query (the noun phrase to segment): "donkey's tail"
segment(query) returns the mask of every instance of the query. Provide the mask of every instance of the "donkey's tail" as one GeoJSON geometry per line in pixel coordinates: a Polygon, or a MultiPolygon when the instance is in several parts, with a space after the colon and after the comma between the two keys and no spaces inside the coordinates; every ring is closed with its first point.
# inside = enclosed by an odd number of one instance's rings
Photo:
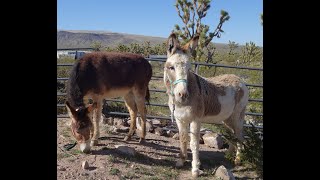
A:
{"type": "Polygon", "coordinates": [[[150,103],[150,94],[148,86],[147,89],[145,99],[147,103],[148,106],[150,103]]]}

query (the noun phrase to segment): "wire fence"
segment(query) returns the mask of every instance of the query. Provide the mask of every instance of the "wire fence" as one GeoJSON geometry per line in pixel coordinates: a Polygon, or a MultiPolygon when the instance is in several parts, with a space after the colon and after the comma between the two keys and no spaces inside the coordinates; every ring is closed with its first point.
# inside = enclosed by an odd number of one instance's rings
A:
{"type": "MultiPolygon", "coordinates": [[[[190,63],[194,66],[194,69],[195,73],[199,73],[199,66],[216,67],[223,68],[240,69],[254,71],[261,71],[262,73],[263,69],[261,68],[247,67],[237,66],[233,66],[209,63],[195,62],[190,63]]],[[[162,63],[166,62],[166,58],[164,57],[155,57],[149,56],[149,58],[145,58],[150,62],[157,62],[162,63]]],[[[165,119],[170,120],[171,118],[169,113],[167,116],[155,116],[148,114],[147,113],[147,118],[154,119],[165,119]]],[[[129,116],[129,113],[119,112],[107,112],[108,115],[113,116],[115,115],[120,116],[129,116]]],[[[149,106],[160,107],[168,108],[170,107],[166,104],[154,103],[150,103],[149,106]]],[[[246,111],[246,116],[254,116],[263,117],[263,113],[247,112],[246,111]]],[[[164,93],[165,95],[166,91],[161,89],[156,89],[149,87],[150,92],[163,93],[164,93]]],[[[263,99],[254,99],[250,98],[248,103],[263,103],[263,99]]],[[[108,102],[113,102],[124,103],[124,100],[118,99],[105,99],[107,103],[108,102]]],[[[263,88],[263,84],[245,84],[249,87],[258,88],[263,88]]],[[[70,67],[70,68],[74,65],[70,63],[65,63],[63,64],[57,64],[57,67],[70,67]]],[[[153,75],[151,80],[158,80],[164,78],[161,76],[153,75]]],[[[57,118],[64,118],[69,117],[67,114],[57,114],[57,118]]],[[[60,77],[56,79],[58,80],[56,81],[67,81],[69,77],[60,77]]],[[[56,49],[59,51],[75,50],[79,50],[79,48],[76,48],[72,49],[56,49]]],[[[66,93],[57,92],[57,97],[66,96],[66,93]]],[[[57,103],[57,108],[65,108],[65,106],[66,105],[57,103]]],[[[254,126],[259,129],[263,129],[263,125],[254,126]]],[[[243,125],[246,127],[251,127],[251,125],[247,124],[243,125]]],[[[90,50],[92,48],[82,48],[80,49],[90,50]]],[[[152,97],[152,93],[151,94],[151,99],[152,97]]]]}

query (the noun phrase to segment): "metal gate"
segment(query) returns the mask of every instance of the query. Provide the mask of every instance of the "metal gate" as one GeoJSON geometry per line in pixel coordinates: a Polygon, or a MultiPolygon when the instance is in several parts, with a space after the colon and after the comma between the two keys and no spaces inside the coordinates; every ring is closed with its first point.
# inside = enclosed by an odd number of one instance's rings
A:
{"type": "MultiPolygon", "coordinates": [[[[194,67],[194,71],[199,74],[199,67],[202,66],[213,67],[226,68],[243,69],[253,71],[263,71],[263,69],[261,68],[246,67],[236,66],[230,66],[226,65],[216,64],[197,62],[191,62],[191,63],[194,67]]],[[[153,56],[155,57],[150,56],[150,57],[145,59],[151,62],[153,61],[162,63],[166,62],[166,58],[165,57],[153,56]]],[[[158,116],[147,115],[147,118],[154,119],[164,119],[171,120],[170,116],[158,116]]],[[[108,112],[108,115],[111,115],[129,116],[129,113],[117,112],[108,112]]],[[[258,116],[263,117],[263,113],[246,112],[245,114],[248,116],[258,116]]],[[[149,88],[150,94],[152,98],[152,92],[164,93],[165,95],[166,91],[162,90],[149,88]]],[[[259,88],[263,88],[263,85],[259,84],[245,84],[249,87],[259,88]]],[[[169,108],[167,104],[163,104],[151,103],[148,105],[152,106],[156,106],[169,108]]],[[[249,103],[255,102],[262,103],[263,103],[263,99],[262,98],[260,99],[249,99],[249,103]]],[[[57,64],[57,67],[70,67],[70,69],[73,65],[74,64],[57,64]]],[[[124,100],[116,99],[106,99],[107,103],[108,101],[119,102],[124,102],[124,100]]],[[[60,114],[56,116],[58,117],[56,118],[63,118],[70,117],[66,114],[60,114]]],[[[57,81],[67,81],[68,77],[62,77],[58,78],[57,77],[57,81]]],[[[155,79],[161,79],[164,77],[160,76],[153,75],[151,81],[155,79]]],[[[57,97],[60,96],[66,96],[66,93],[57,93],[57,97]]],[[[61,50],[79,50],[79,48],[75,48],[77,49],[57,49],[58,51],[61,50]]],[[[57,104],[57,107],[65,107],[65,105],[63,104],[57,104]]],[[[261,125],[259,125],[254,127],[261,129],[264,127],[261,125]]],[[[252,126],[248,124],[244,124],[245,127],[250,127],[252,126]]],[[[83,48],[86,49],[86,50],[91,48],[83,48]]]]}

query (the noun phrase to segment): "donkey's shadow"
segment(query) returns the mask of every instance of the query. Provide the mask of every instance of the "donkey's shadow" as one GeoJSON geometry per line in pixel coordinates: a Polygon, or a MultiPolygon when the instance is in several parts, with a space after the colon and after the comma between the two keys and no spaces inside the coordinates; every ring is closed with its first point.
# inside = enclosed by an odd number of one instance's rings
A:
{"type": "MultiPolygon", "coordinates": [[[[169,167],[175,167],[176,162],[178,159],[177,155],[180,149],[174,146],[169,146],[163,145],[159,143],[154,143],[160,141],[164,143],[169,143],[165,140],[153,139],[148,137],[145,142],[140,144],[138,143],[139,137],[133,135],[131,141],[124,141],[123,138],[115,135],[111,135],[107,137],[102,137],[98,139],[103,140],[108,140],[113,141],[107,145],[120,143],[127,144],[138,145],[143,146],[147,146],[150,148],[154,149],[152,154],[163,157],[165,158],[160,159],[146,155],[144,155],[150,153],[143,150],[137,150],[135,156],[131,156],[124,154],[120,152],[115,149],[107,148],[104,146],[107,144],[100,144],[105,147],[100,148],[91,152],[92,155],[111,155],[117,159],[118,159],[120,163],[123,162],[128,161],[136,163],[150,166],[157,165],[169,167]]],[[[202,169],[210,169],[215,168],[221,165],[223,165],[229,168],[233,167],[232,163],[228,162],[224,157],[224,152],[219,152],[199,150],[202,169]]],[[[192,153],[188,148],[188,159],[185,164],[181,169],[185,170],[189,170],[191,166],[192,153]]]]}

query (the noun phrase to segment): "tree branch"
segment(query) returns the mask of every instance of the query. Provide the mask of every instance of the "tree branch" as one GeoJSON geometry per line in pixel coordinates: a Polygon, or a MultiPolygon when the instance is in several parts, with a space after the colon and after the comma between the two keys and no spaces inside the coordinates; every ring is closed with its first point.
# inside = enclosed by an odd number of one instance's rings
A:
{"type": "MultiPolygon", "coordinates": [[[[183,17],[182,15],[181,17],[180,9],[179,8],[179,4],[176,5],[176,9],[177,11],[179,16],[183,22],[185,27],[185,32],[186,30],[187,35],[189,35],[190,39],[192,37],[187,25],[188,24],[188,20],[187,22],[183,17]]],[[[184,9],[182,8],[184,7],[180,6],[181,9],[184,9]]],[[[184,17],[185,15],[185,13],[183,12],[184,17]]]]}
{"type": "Polygon", "coordinates": [[[180,5],[176,4],[176,9],[178,13],[179,16],[182,20],[183,22],[183,16],[182,18],[180,11],[179,6],[180,5]]]}
{"type": "Polygon", "coordinates": [[[207,46],[211,41],[214,37],[216,37],[220,38],[220,34],[222,30],[221,27],[222,29],[223,22],[224,22],[222,18],[220,18],[220,21],[213,33],[213,36],[211,37],[209,36],[207,40],[205,42],[205,46],[207,46]]]}
{"type": "MultiPolygon", "coordinates": [[[[194,32],[195,34],[194,29],[195,23],[194,25],[195,17],[195,9],[194,5],[192,10],[191,8],[192,12],[192,23],[191,21],[192,25],[192,37],[194,37],[194,32]]],[[[194,1],[195,3],[195,0],[194,1]]]]}
{"type": "Polygon", "coordinates": [[[199,18],[195,20],[197,20],[196,31],[196,33],[199,34],[201,33],[201,13],[200,15],[201,3],[199,6],[196,2],[196,0],[194,0],[195,6],[196,6],[196,10],[198,17],[199,18]]]}
{"type": "Polygon", "coordinates": [[[213,59],[212,58],[215,52],[215,50],[216,49],[212,48],[212,51],[210,51],[209,46],[205,46],[207,50],[207,58],[206,63],[207,63],[211,62],[209,61],[213,59]]]}

